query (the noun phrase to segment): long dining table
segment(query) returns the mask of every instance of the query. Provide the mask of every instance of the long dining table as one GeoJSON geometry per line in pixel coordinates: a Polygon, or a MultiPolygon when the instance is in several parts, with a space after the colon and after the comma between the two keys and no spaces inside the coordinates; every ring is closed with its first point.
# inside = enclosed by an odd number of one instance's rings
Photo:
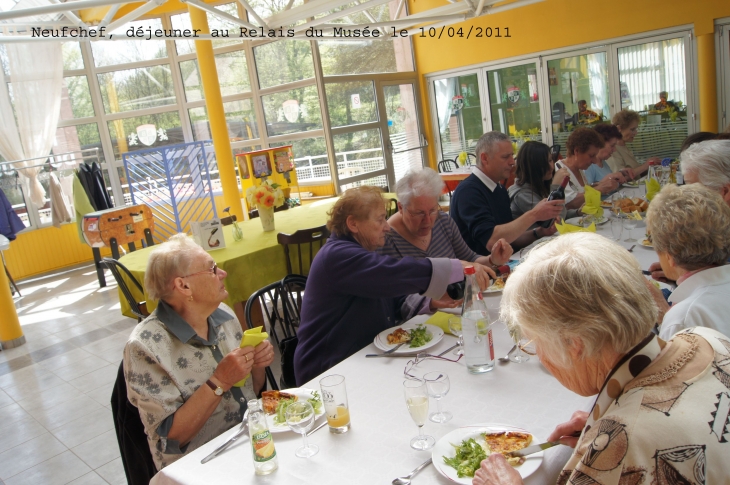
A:
{"type": "MultiPolygon", "coordinates": [[[[391,483],[394,478],[403,476],[431,457],[431,451],[417,451],[410,448],[409,441],[418,431],[406,408],[402,384],[409,357],[365,358],[366,354],[383,352],[371,344],[301,387],[319,390],[319,379],[325,375],[338,374],[345,376],[352,426],[349,432],[340,435],[328,433],[326,426],[309,437],[308,441],[319,446],[319,453],[310,459],[296,458],[295,451],[301,443],[301,436],[290,431],[274,435],[280,469],[265,477],[255,477],[249,439],[242,439],[204,466],[200,461],[237,431],[237,426],[160,471],[152,481],[153,485],[216,483],[220,485],[246,483],[295,484],[301,483],[334,484],[362,484],[391,483]]],[[[589,410],[594,398],[580,396],[563,387],[540,363],[535,356],[526,362],[499,364],[489,373],[474,375],[468,373],[463,358],[457,362],[429,359],[420,362],[408,372],[418,377],[432,370],[447,374],[450,380],[450,391],[442,400],[442,408],[453,413],[453,419],[443,424],[427,421],[423,431],[438,440],[456,428],[480,424],[509,425],[529,430],[541,443],[558,424],[567,421],[575,410],[589,410]]],[[[546,450],[536,472],[525,479],[526,485],[553,484],[572,451],[563,445],[546,450]]],[[[493,327],[495,355],[499,357],[506,355],[513,343],[504,324],[497,319],[501,293],[484,294],[493,327]]],[[[638,242],[625,241],[627,234],[623,234],[619,244],[631,250],[643,270],[658,259],[653,249],[641,245],[645,230],[641,221],[633,233],[638,242]]],[[[447,484],[451,482],[430,465],[413,478],[413,484],[447,484]]],[[[457,340],[447,333],[428,353],[435,355],[448,350],[457,340]]],[[[610,222],[597,227],[597,233],[610,238],[611,234],[610,222]]],[[[424,322],[429,316],[420,314],[408,323],[424,322]]],[[[514,259],[524,257],[527,250],[515,252],[514,259]]],[[[639,195],[637,189],[627,189],[627,196],[639,195]]],[[[444,357],[456,359],[450,350],[444,357]]],[[[431,399],[431,410],[435,409],[435,401],[431,399]]]]}

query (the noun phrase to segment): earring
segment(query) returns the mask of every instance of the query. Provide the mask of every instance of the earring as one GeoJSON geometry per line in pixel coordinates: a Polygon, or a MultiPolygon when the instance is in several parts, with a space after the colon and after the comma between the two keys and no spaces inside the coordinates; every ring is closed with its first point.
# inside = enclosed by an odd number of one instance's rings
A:
{"type": "Polygon", "coordinates": [[[188,299],[189,302],[192,302],[194,299],[192,295],[190,295],[188,299]]]}

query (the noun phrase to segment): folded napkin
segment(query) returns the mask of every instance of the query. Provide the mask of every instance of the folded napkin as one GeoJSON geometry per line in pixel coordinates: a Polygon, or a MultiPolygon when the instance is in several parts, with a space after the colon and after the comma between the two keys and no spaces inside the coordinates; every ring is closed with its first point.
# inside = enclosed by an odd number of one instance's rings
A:
{"type": "Polygon", "coordinates": [[[585,228],[566,223],[565,223],[564,219],[562,223],[556,223],[555,225],[557,230],[560,235],[575,232],[596,232],[596,228],[595,223],[591,223],[587,228],[585,228]]]}
{"type": "MultiPolygon", "coordinates": [[[[262,331],[264,327],[255,327],[255,328],[246,330],[241,341],[240,347],[252,346],[255,347],[261,343],[268,338],[268,334],[262,331]]],[[[248,379],[248,375],[245,378],[234,385],[236,387],[243,387],[248,379]]]]}
{"type": "Polygon", "coordinates": [[[603,209],[601,206],[601,193],[597,190],[588,185],[584,187],[585,191],[584,195],[585,199],[585,204],[581,210],[584,214],[588,214],[593,215],[599,218],[603,216],[603,209]]]}
{"type": "Polygon", "coordinates": [[[449,319],[458,315],[437,311],[424,323],[436,326],[442,329],[446,333],[452,334],[449,328],[448,323],[449,319]]]}
{"type": "Polygon", "coordinates": [[[654,197],[661,189],[659,182],[654,178],[649,178],[646,182],[646,199],[651,201],[654,197]]]}
{"type": "Polygon", "coordinates": [[[641,221],[643,219],[641,215],[638,211],[634,211],[626,215],[630,219],[632,219],[637,221],[641,221]]]}
{"type": "Polygon", "coordinates": [[[457,161],[458,165],[463,167],[466,164],[468,156],[466,152],[460,152],[457,158],[457,161]]]}

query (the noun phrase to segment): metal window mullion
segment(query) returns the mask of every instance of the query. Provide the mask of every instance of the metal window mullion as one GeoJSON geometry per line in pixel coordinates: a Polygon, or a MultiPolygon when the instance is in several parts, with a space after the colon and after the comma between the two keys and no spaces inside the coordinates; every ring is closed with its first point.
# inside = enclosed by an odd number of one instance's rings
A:
{"type": "Polygon", "coordinates": [[[322,137],[325,135],[325,131],[322,128],[317,130],[307,131],[281,135],[267,136],[267,144],[278,143],[286,142],[318,137],[322,137]]]}
{"type": "Polygon", "coordinates": [[[84,124],[94,123],[99,121],[99,116],[92,116],[94,117],[74,118],[66,120],[59,120],[57,128],[62,128],[84,124]]]}
{"type": "Polygon", "coordinates": [[[327,104],[327,99],[319,46],[315,39],[310,41],[315,78],[320,103],[320,109],[326,147],[328,158],[328,164],[330,168],[331,180],[336,196],[341,193],[339,178],[339,173],[337,169],[335,148],[327,104]]]}
{"type": "Polygon", "coordinates": [[[417,75],[416,71],[401,71],[403,72],[383,73],[362,74],[344,75],[332,75],[324,76],[324,80],[326,84],[335,83],[339,83],[363,81],[399,81],[406,77],[417,75]]]}
{"type": "Polygon", "coordinates": [[[370,130],[373,129],[381,129],[381,123],[378,119],[378,121],[369,122],[365,123],[341,126],[335,127],[331,127],[332,136],[351,133],[370,130]]]}
{"type": "Polygon", "coordinates": [[[171,104],[162,106],[137,110],[119,112],[107,114],[104,115],[104,121],[113,121],[121,119],[133,118],[133,117],[153,115],[175,111],[179,108],[177,104],[171,104]]]}
{"type": "Polygon", "coordinates": [[[317,85],[316,75],[315,73],[315,78],[310,78],[302,80],[289,83],[281,84],[275,86],[264,88],[259,88],[259,93],[261,96],[265,96],[281,92],[289,91],[295,89],[317,85]]]}
{"type": "MultiPolygon", "coordinates": [[[[176,98],[176,103],[179,108],[178,111],[181,123],[181,127],[185,142],[192,142],[193,138],[191,122],[189,118],[188,112],[185,106],[185,92],[182,80],[182,76],[176,51],[175,41],[167,38],[166,42],[168,57],[171,67],[171,75],[173,83],[173,88],[176,98]]],[[[163,29],[172,28],[171,23],[171,14],[164,14],[161,19],[163,29]]]]}
{"type": "Polygon", "coordinates": [[[252,45],[249,41],[243,44],[247,62],[246,63],[251,91],[250,92],[251,96],[258,129],[260,144],[262,148],[269,146],[269,139],[267,131],[262,99],[259,87],[259,82],[256,63],[252,45]]]}
{"type": "MultiPolygon", "coordinates": [[[[95,66],[95,72],[98,74],[104,74],[112,72],[160,66],[170,62],[170,58],[168,53],[168,57],[151,59],[151,60],[140,61],[129,63],[98,67],[95,66]]],[[[173,41],[165,41],[165,43],[170,42],[175,42],[173,41]]],[[[90,42],[85,43],[90,45],[90,42]]]]}

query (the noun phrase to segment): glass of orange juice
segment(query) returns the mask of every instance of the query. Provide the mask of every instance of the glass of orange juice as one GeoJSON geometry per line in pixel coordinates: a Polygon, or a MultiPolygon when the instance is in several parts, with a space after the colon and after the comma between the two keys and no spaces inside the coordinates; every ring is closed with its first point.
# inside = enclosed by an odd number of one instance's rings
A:
{"type": "Polygon", "coordinates": [[[329,427],[331,433],[341,434],[347,432],[350,428],[350,417],[344,376],[338,375],[332,375],[324,377],[320,380],[320,384],[325,411],[329,427]]]}

